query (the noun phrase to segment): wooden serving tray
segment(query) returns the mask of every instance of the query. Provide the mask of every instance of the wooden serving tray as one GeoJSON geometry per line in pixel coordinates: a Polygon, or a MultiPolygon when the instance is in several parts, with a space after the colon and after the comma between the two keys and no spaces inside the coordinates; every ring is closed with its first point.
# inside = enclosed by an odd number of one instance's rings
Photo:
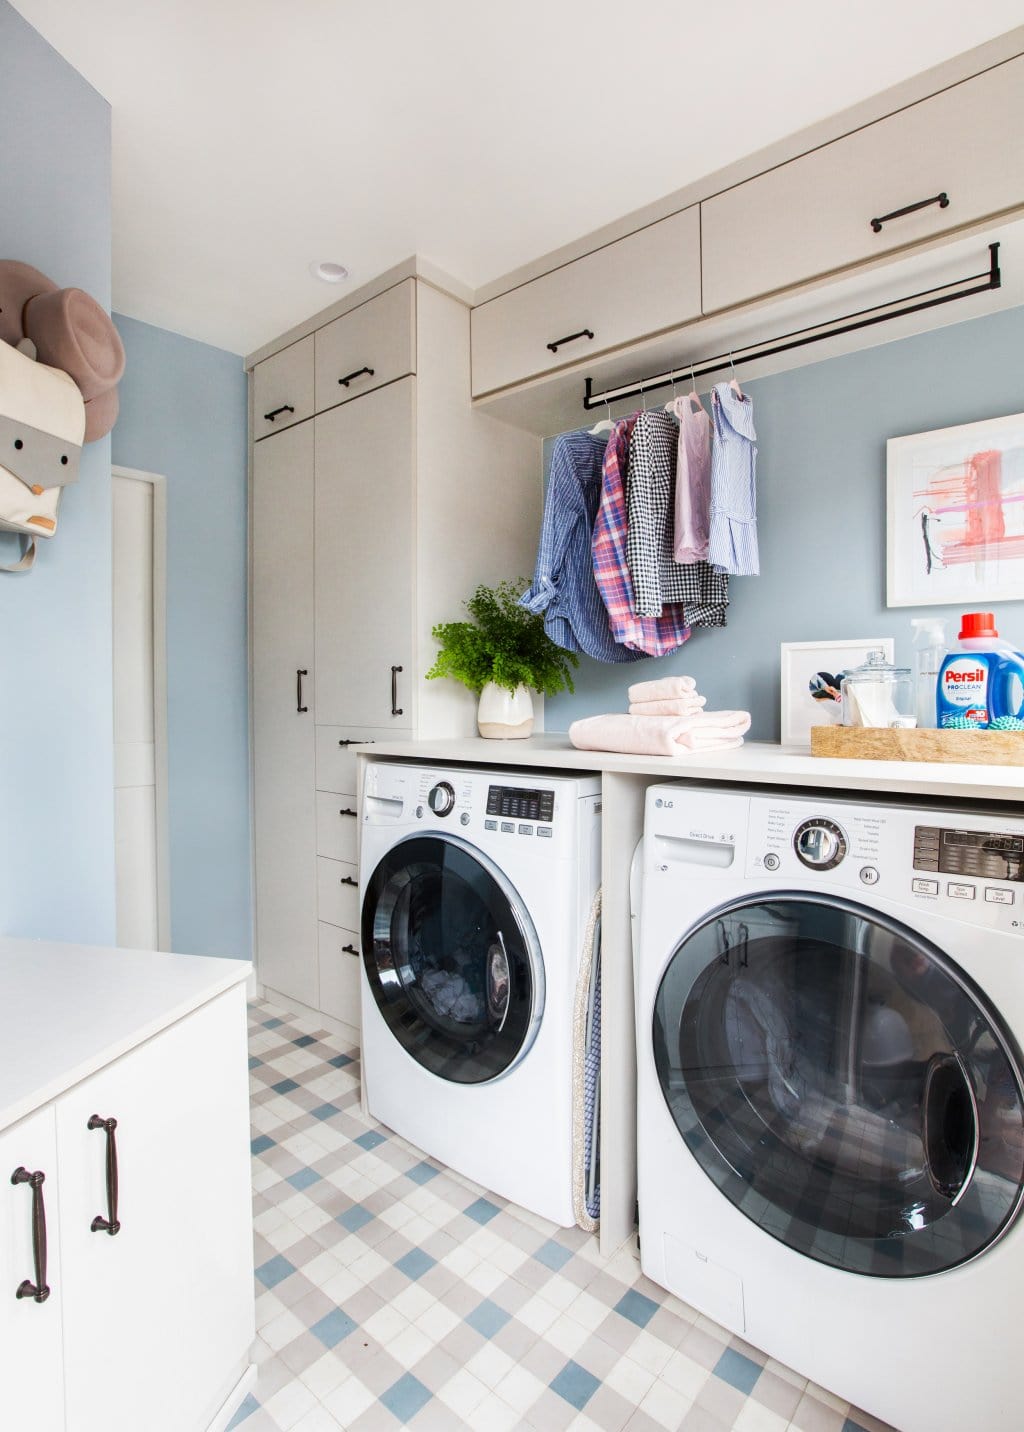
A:
{"type": "Polygon", "coordinates": [[[834,757],[854,759],[893,760],[992,765],[1024,765],[1024,732],[917,729],[896,729],[832,726],[811,727],[811,755],[819,757],[834,757]]]}

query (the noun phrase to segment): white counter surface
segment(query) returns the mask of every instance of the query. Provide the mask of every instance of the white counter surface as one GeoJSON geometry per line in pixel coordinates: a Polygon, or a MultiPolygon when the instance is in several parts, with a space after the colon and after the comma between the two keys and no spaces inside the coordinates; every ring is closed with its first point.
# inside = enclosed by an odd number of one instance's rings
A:
{"type": "Polygon", "coordinates": [[[952,800],[1024,801],[1024,767],[814,758],[807,752],[770,743],[748,742],[736,749],[674,757],[648,757],[576,750],[564,733],[544,733],[525,739],[504,741],[478,738],[382,741],[355,748],[364,757],[400,757],[411,761],[468,762],[483,766],[523,766],[629,774],[719,783],[773,784],[833,790],[854,790],[941,797],[952,800]]]}
{"type": "Polygon", "coordinates": [[[2,1130],[218,995],[246,980],[252,965],[241,961],[0,937],[0,1126],[2,1130]]]}

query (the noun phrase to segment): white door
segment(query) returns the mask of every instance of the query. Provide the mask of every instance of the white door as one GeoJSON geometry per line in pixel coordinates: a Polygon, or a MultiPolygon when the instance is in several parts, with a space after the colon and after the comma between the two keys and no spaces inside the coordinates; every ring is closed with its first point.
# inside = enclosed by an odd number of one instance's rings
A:
{"type": "Polygon", "coordinates": [[[313,582],[313,423],[307,421],[255,444],[253,458],[252,507],[252,627],[255,854],[258,973],[262,984],[315,1008],[317,1004],[317,929],[316,896],[313,582]]]}
{"type": "Polygon", "coordinates": [[[116,892],[117,945],[137,949],[166,949],[170,945],[162,871],[165,849],[162,837],[163,803],[161,796],[164,673],[162,580],[163,566],[162,478],[115,469],[112,482],[113,628],[116,892]]]}
{"type": "Polygon", "coordinates": [[[67,1432],[202,1432],[242,1374],[254,1333],[244,992],[240,987],[216,999],[76,1087],[57,1102],[57,1133],[61,1165],[61,1245],[66,1275],[63,1297],[67,1432]],[[116,1118],[117,1232],[111,1236],[96,1220],[110,1221],[106,1176],[107,1129],[88,1125],[116,1118]]]}
{"type": "Polygon", "coordinates": [[[64,1411],[61,1327],[62,1270],[58,1234],[57,1163],[54,1111],[52,1105],[0,1134],[0,1369],[0,1422],[6,1428],[31,1428],[38,1432],[63,1432],[64,1411]],[[51,1291],[41,1303],[23,1285],[37,1286],[33,1238],[33,1188],[28,1181],[11,1182],[17,1169],[45,1175],[39,1188],[45,1220],[46,1246],[45,1284],[51,1291]]]}

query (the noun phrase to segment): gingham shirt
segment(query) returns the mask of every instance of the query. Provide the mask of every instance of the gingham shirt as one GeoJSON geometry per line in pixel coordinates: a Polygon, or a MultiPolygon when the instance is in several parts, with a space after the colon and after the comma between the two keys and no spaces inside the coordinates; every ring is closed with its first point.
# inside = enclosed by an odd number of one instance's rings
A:
{"type": "Polygon", "coordinates": [[[708,560],[721,572],[744,576],[759,575],[759,559],[757,535],[755,482],[757,449],[750,397],[739,397],[729,383],[720,383],[712,390],[713,434],[708,560]]]}
{"type": "Polygon", "coordinates": [[[725,625],[728,602],[728,578],[706,562],[679,564],[672,558],[674,490],[678,443],[678,425],[663,409],[638,413],[629,442],[626,494],[628,526],[626,555],[633,584],[636,614],[644,616],[661,616],[665,602],[682,602],[689,626],[714,627],[725,625]]]}
{"type": "Polygon", "coordinates": [[[615,639],[630,648],[655,658],[680,647],[690,635],[683,606],[672,603],[666,604],[660,617],[642,617],[635,614],[632,583],[627,560],[627,520],[624,481],[629,440],[635,420],[635,415],[617,422],[608,441],[604,457],[601,502],[593,530],[592,549],[594,576],[605,605],[611,630],[615,639]]]}
{"type": "Polygon", "coordinates": [[[608,615],[595,580],[591,554],[591,536],[601,496],[603,458],[606,444],[604,437],[581,430],[557,437],[553,449],[536,568],[532,584],[519,603],[535,614],[543,612],[545,631],[558,646],[573,652],[582,651],[597,660],[618,663],[638,660],[644,654],[617,644],[610,628],[608,615]]]}

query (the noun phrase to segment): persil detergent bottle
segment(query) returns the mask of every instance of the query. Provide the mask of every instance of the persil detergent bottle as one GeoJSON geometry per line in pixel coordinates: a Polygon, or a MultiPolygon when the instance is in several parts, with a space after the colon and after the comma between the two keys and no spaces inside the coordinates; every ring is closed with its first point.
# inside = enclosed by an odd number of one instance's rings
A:
{"type": "Polygon", "coordinates": [[[946,656],[939,669],[936,702],[937,725],[941,728],[1024,730],[1024,654],[998,638],[993,613],[975,612],[963,614],[958,648],[946,656]]]}

